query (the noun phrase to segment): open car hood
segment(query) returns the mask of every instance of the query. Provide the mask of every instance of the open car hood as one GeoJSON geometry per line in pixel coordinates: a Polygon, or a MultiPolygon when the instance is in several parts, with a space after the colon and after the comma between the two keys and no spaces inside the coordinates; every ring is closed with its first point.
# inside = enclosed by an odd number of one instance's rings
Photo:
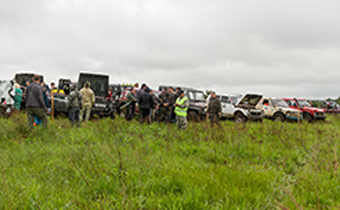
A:
{"type": "Polygon", "coordinates": [[[13,99],[15,92],[14,83],[13,81],[5,80],[1,80],[0,83],[0,101],[1,105],[3,103],[9,105],[9,104],[12,105],[14,104],[14,97],[13,99]]]}
{"type": "Polygon", "coordinates": [[[248,107],[252,107],[254,108],[262,98],[263,97],[262,94],[253,94],[247,93],[245,94],[240,98],[236,104],[236,106],[248,107]]]}

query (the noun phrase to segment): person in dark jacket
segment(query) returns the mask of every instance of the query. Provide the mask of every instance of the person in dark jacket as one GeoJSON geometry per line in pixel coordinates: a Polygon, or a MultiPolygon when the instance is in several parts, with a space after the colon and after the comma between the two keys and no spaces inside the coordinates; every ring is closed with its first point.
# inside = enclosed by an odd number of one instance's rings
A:
{"type": "Polygon", "coordinates": [[[212,92],[211,95],[207,109],[207,118],[210,119],[210,123],[211,127],[213,127],[215,123],[221,128],[222,128],[220,123],[221,109],[221,104],[220,100],[216,97],[216,93],[214,92],[212,92]]]}
{"type": "Polygon", "coordinates": [[[82,96],[78,91],[77,85],[76,83],[72,83],[70,87],[70,93],[67,99],[68,99],[68,106],[69,108],[68,117],[72,127],[77,123],[77,126],[80,127],[80,119],[79,114],[80,116],[80,111],[82,100],[82,96]]]}
{"type": "Polygon", "coordinates": [[[41,120],[43,127],[47,127],[48,122],[47,115],[47,109],[43,96],[42,90],[40,84],[39,86],[40,80],[40,76],[38,75],[34,75],[33,79],[33,83],[28,86],[26,90],[26,106],[28,121],[28,126],[29,128],[33,128],[33,124],[35,120],[35,116],[40,120],[41,120]]]}
{"type": "Polygon", "coordinates": [[[140,97],[139,102],[138,100],[140,110],[141,112],[141,122],[147,121],[145,122],[151,123],[151,119],[150,116],[151,110],[154,106],[154,99],[152,95],[150,93],[151,90],[147,87],[145,90],[145,91],[140,97]]]}

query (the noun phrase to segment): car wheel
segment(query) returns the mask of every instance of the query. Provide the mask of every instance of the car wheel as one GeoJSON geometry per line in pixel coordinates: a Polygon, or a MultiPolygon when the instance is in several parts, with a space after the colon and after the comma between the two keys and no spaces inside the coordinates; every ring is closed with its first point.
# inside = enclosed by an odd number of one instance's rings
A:
{"type": "Polygon", "coordinates": [[[279,122],[284,122],[285,121],[284,116],[280,113],[276,114],[275,113],[273,120],[279,122]]]}
{"type": "Polygon", "coordinates": [[[190,111],[188,115],[188,120],[191,121],[199,122],[200,121],[198,115],[197,116],[197,112],[193,111],[190,111]]]}
{"type": "Polygon", "coordinates": [[[308,113],[304,113],[303,116],[303,120],[307,121],[307,122],[311,123],[313,119],[311,115],[308,113]]]}
{"type": "Polygon", "coordinates": [[[113,121],[115,119],[115,115],[114,111],[112,111],[111,110],[110,117],[113,121]]]}
{"type": "Polygon", "coordinates": [[[238,113],[235,114],[235,122],[238,123],[245,123],[246,122],[246,118],[243,114],[238,112],[238,113]]]}

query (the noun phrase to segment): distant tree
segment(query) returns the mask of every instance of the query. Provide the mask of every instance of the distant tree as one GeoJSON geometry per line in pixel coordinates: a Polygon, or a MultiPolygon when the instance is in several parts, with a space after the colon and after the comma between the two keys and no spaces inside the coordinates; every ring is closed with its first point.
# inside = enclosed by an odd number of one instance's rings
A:
{"type": "Polygon", "coordinates": [[[206,90],[205,98],[206,97],[207,98],[212,92],[212,90],[206,90]]]}

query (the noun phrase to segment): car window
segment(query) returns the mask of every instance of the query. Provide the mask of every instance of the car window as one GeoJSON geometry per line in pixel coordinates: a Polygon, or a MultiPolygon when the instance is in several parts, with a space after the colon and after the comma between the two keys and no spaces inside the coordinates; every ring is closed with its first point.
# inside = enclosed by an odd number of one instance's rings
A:
{"type": "Polygon", "coordinates": [[[194,100],[194,96],[193,92],[188,92],[188,97],[190,100],[194,100]]]}
{"type": "Polygon", "coordinates": [[[287,101],[287,102],[289,106],[292,106],[297,107],[297,106],[295,102],[296,101],[290,100],[287,101]]]}
{"type": "Polygon", "coordinates": [[[288,108],[288,105],[286,101],[281,99],[274,99],[272,100],[273,102],[276,107],[283,107],[288,108]]]}
{"type": "Polygon", "coordinates": [[[223,103],[230,103],[229,97],[227,96],[222,96],[221,101],[223,103]]]}
{"type": "Polygon", "coordinates": [[[205,97],[203,93],[201,92],[195,92],[195,100],[201,101],[205,101],[205,97]]]}

